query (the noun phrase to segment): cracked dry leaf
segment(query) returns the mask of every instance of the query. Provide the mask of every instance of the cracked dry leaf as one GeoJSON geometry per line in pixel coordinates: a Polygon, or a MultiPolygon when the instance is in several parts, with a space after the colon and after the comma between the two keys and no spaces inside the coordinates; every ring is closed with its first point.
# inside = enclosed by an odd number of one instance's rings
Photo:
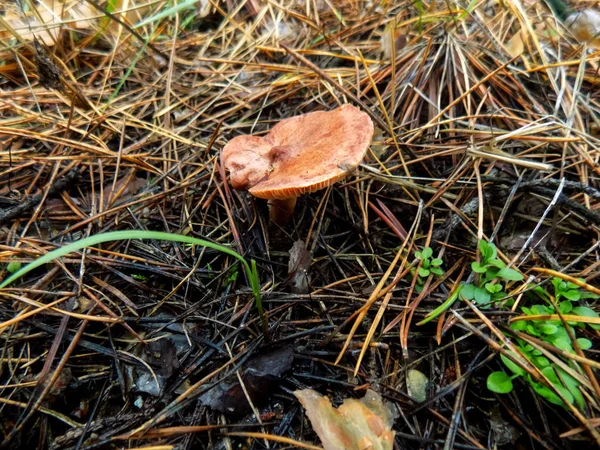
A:
{"type": "Polygon", "coordinates": [[[362,400],[346,399],[338,409],[334,408],[328,398],[322,396],[312,389],[306,389],[293,392],[303,406],[315,432],[319,437],[325,450],[392,450],[394,441],[394,433],[391,427],[396,416],[388,405],[384,404],[380,395],[369,389],[362,400]]]}

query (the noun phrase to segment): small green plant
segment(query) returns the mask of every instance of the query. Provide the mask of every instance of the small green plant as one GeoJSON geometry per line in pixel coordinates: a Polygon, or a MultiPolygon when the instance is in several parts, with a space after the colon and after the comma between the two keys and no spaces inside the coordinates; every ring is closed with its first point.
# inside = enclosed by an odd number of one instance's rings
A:
{"type": "Polygon", "coordinates": [[[524,277],[519,272],[506,266],[506,264],[497,257],[497,247],[492,243],[488,243],[484,240],[480,240],[478,246],[480,253],[480,262],[472,261],[471,268],[475,275],[476,283],[468,283],[463,285],[460,293],[461,297],[467,300],[474,300],[479,305],[485,307],[492,301],[504,297],[502,281],[521,281],[524,277]]]}
{"type": "Polygon", "coordinates": [[[433,251],[430,247],[426,247],[421,251],[416,251],[414,256],[422,262],[418,270],[414,267],[411,271],[411,274],[417,277],[415,288],[417,292],[421,292],[426,278],[433,274],[437,276],[441,276],[445,273],[440,266],[444,263],[442,259],[438,258],[430,259],[433,255],[433,251]]]}
{"type": "MultiPolygon", "coordinates": [[[[579,406],[583,408],[584,402],[583,395],[579,389],[580,383],[565,371],[556,365],[550,362],[546,357],[542,356],[541,352],[530,345],[523,345],[523,342],[518,342],[519,349],[524,356],[537,367],[559,393],[570,403],[576,401],[579,406]]],[[[543,384],[538,382],[520,366],[504,355],[500,355],[503,363],[509,370],[512,374],[508,374],[501,371],[494,372],[488,376],[487,383],[487,387],[490,391],[502,394],[510,393],[513,389],[512,379],[523,377],[531,386],[536,393],[553,404],[565,406],[563,400],[551,389],[543,384]]]]}
{"type": "MultiPolygon", "coordinates": [[[[571,282],[567,282],[557,277],[552,278],[552,282],[554,289],[554,296],[557,303],[559,303],[563,297],[569,301],[578,301],[582,299],[596,299],[600,297],[598,295],[588,291],[583,290],[576,284],[571,282]]],[[[579,281],[584,281],[583,279],[579,281]]]]}
{"type": "Polygon", "coordinates": [[[21,263],[16,261],[13,261],[9,263],[6,268],[7,272],[12,273],[10,274],[17,272],[21,267],[21,263]]]}
{"type": "MultiPolygon", "coordinates": [[[[521,307],[522,312],[532,319],[513,321],[510,326],[511,330],[525,334],[569,353],[575,353],[569,333],[560,319],[555,316],[559,313],[570,316],[567,325],[572,327],[578,346],[583,349],[590,349],[592,344],[588,339],[575,336],[575,329],[582,329],[588,326],[595,330],[600,330],[600,324],[587,324],[583,321],[571,320],[575,316],[593,318],[600,318],[598,313],[586,306],[574,306],[574,302],[584,299],[594,299],[600,296],[580,288],[578,284],[565,281],[559,278],[553,278],[554,302],[546,291],[541,287],[534,288],[531,293],[537,301],[533,305],[521,307]],[[545,303],[539,303],[540,298],[545,303]]],[[[523,339],[517,338],[513,341],[521,356],[508,352],[517,361],[525,358],[542,373],[552,386],[541,383],[520,365],[504,354],[499,357],[507,370],[492,372],[487,379],[487,389],[500,394],[505,394],[513,391],[513,379],[523,378],[538,395],[557,405],[575,404],[580,408],[584,408],[585,402],[581,389],[581,382],[573,375],[581,371],[576,362],[567,359],[561,364],[547,358],[540,349],[535,347],[523,339]]],[[[445,302],[427,315],[418,325],[427,323],[440,315],[458,299],[473,300],[482,308],[488,307],[492,302],[506,296],[503,284],[510,281],[520,281],[524,278],[519,272],[509,267],[498,258],[496,246],[481,239],[478,244],[480,259],[471,263],[473,282],[463,283],[455,287],[445,302]]],[[[415,254],[422,262],[422,267],[429,269],[425,264],[433,254],[425,249],[419,254],[415,254]]],[[[431,269],[426,273],[419,271],[418,276],[433,273],[431,269]]]]}
{"type": "MultiPolygon", "coordinates": [[[[516,338],[516,345],[522,354],[532,365],[536,366],[567,402],[571,404],[575,402],[580,408],[584,408],[584,398],[579,388],[581,383],[564,370],[561,366],[545,357],[541,351],[523,340],[516,338]]],[[[504,365],[512,374],[498,371],[490,374],[487,380],[487,386],[491,391],[502,394],[511,392],[513,388],[512,380],[521,376],[533,388],[536,393],[554,404],[565,406],[563,400],[550,388],[538,382],[521,367],[502,354],[501,359],[504,365]]],[[[551,319],[516,320],[510,326],[514,331],[519,331],[570,353],[575,353],[569,334],[561,320],[551,319]]],[[[555,303],[560,313],[565,315],[585,317],[600,317],[597,313],[590,308],[583,306],[574,307],[572,303],[584,298],[599,298],[596,294],[584,291],[576,284],[564,281],[559,278],[553,278],[555,303]]],[[[550,300],[549,295],[539,286],[532,291],[540,298],[545,300],[547,304],[535,304],[528,307],[521,307],[522,312],[527,316],[550,316],[558,313],[550,300]]],[[[592,344],[588,339],[576,337],[575,328],[584,328],[588,326],[594,329],[600,329],[599,325],[569,320],[568,324],[573,328],[573,333],[579,346],[583,349],[590,349],[592,344]]],[[[577,372],[577,365],[572,361],[564,363],[577,372]]]]}
{"type": "Polygon", "coordinates": [[[423,25],[424,6],[422,0],[415,0],[414,2],[414,6],[416,7],[418,14],[419,18],[417,22],[417,29],[418,33],[422,33],[423,25]]]}
{"type": "Polygon", "coordinates": [[[226,286],[236,281],[238,277],[239,271],[238,273],[237,267],[231,267],[227,273],[226,276],[225,284],[226,286]]]}
{"type": "MultiPolygon", "coordinates": [[[[541,351],[523,341],[519,340],[517,345],[522,355],[535,365],[561,395],[566,399],[569,404],[575,402],[580,408],[584,408],[584,399],[579,387],[582,384],[569,374],[558,365],[552,362],[541,353],[541,351]]],[[[558,405],[565,406],[563,400],[551,389],[545,385],[537,381],[520,366],[504,355],[500,355],[502,362],[512,374],[508,374],[502,371],[497,371],[490,374],[487,379],[487,387],[490,391],[502,394],[510,393],[513,389],[513,385],[512,380],[521,377],[530,385],[537,394],[546,399],[551,403],[558,405]]]]}
{"type": "Polygon", "coordinates": [[[198,245],[216,250],[229,255],[240,261],[248,277],[262,324],[264,336],[268,338],[268,327],[262,304],[259,278],[255,260],[248,261],[241,255],[228,247],[205,240],[184,235],[153,231],[132,230],[130,231],[119,231],[96,234],[58,248],[40,257],[14,273],[0,284],[0,289],[4,288],[34,269],[42,265],[75,251],[101,243],[124,240],[139,239],[147,239],[160,240],[198,245]]]}
{"type": "Polygon", "coordinates": [[[438,307],[429,313],[418,325],[422,325],[432,320],[440,315],[452,305],[457,299],[462,298],[466,300],[474,300],[480,307],[484,308],[489,307],[492,301],[505,297],[503,282],[508,281],[521,281],[524,277],[519,272],[509,267],[497,257],[497,248],[493,243],[489,243],[484,240],[480,240],[478,246],[480,253],[480,262],[475,261],[471,263],[472,277],[477,280],[473,283],[462,283],[454,289],[448,299],[438,307]]]}

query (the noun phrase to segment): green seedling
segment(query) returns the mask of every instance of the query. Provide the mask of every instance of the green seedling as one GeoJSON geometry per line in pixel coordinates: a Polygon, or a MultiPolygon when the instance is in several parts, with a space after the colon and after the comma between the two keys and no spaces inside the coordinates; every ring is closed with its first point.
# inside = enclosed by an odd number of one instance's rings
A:
{"type": "Polygon", "coordinates": [[[444,263],[442,259],[438,258],[430,259],[433,255],[433,251],[430,247],[426,247],[421,251],[415,252],[415,257],[420,260],[421,264],[418,270],[415,268],[411,270],[412,275],[417,277],[415,288],[417,292],[421,292],[426,278],[432,274],[436,276],[441,276],[445,273],[440,266],[444,263]]]}
{"type": "MultiPolygon", "coordinates": [[[[522,355],[535,365],[552,385],[570,405],[575,402],[581,409],[585,405],[583,395],[580,390],[581,383],[557,365],[553,363],[538,350],[531,345],[519,340],[518,347],[522,355]]],[[[505,394],[510,393],[513,389],[513,380],[517,378],[522,378],[529,384],[536,393],[550,402],[557,405],[566,406],[563,400],[551,389],[547,386],[537,381],[520,366],[515,363],[505,356],[501,354],[501,359],[505,367],[512,373],[508,374],[502,371],[497,371],[490,374],[487,380],[487,387],[490,391],[501,394],[505,394]]]]}
{"type": "Polygon", "coordinates": [[[424,8],[423,1],[421,0],[415,0],[414,3],[413,3],[417,10],[419,18],[417,22],[417,30],[419,34],[422,33],[423,27],[423,22],[424,8]]]}
{"type": "Polygon", "coordinates": [[[6,268],[7,272],[12,273],[10,274],[17,272],[21,267],[21,263],[16,261],[13,261],[9,263],[6,268]]]}
{"type": "MultiPolygon", "coordinates": [[[[554,288],[554,294],[556,302],[560,302],[562,298],[564,298],[570,301],[578,301],[582,299],[596,299],[600,297],[596,294],[582,289],[577,284],[570,282],[563,281],[562,279],[556,277],[552,279],[552,283],[554,288]]],[[[582,278],[580,281],[584,281],[582,278]]]]}
{"type": "Polygon", "coordinates": [[[492,243],[488,243],[484,240],[480,240],[478,246],[480,253],[480,262],[473,261],[471,265],[472,273],[472,277],[478,280],[474,283],[461,283],[451,294],[445,302],[426,316],[424,320],[417,324],[422,325],[432,320],[440,315],[452,305],[457,299],[462,298],[466,300],[474,300],[480,307],[485,308],[489,306],[491,302],[505,297],[504,287],[502,283],[508,281],[522,281],[524,276],[517,271],[506,266],[506,264],[497,257],[497,247],[492,243]]]}
{"type": "MultiPolygon", "coordinates": [[[[530,345],[524,345],[519,341],[519,349],[523,355],[539,368],[542,373],[559,393],[570,403],[577,400],[577,403],[583,405],[583,397],[581,392],[578,388],[579,384],[576,380],[561,369],[554,366],[547,358],[540,356],[541,352],[530,345]]],[[[536,381],[520,366],[504,355],[500,355],[502,362],[509,370],[511,374],[500,371],[494,372],[488,376],[486,385],[489,390],[501,394],[509,394],[513,389],[513,380],[522,376],[529,383],[537,394],[554,404],[564,406],[563,400],[551,389],[543,384],[536,381]]]]}
{"type": "Polygon", "coordinates": [[[210,263],[209,262],[206,266],[206,270],[208,271],[208,276],[207,274],[208,279],[212,279],[215,277],[214,270],[210,263]]]}
{"type": "MultiPolygon", "coordinates": [[[[574,307],[572,302],[576,302],[584,298],[599,298],[596,294],[583,290],[576,284],[564,281],[559,278],[552,278],[554,289],[555,303],[558,310],[551,304],[549,295],[540,287],[535,288],[533,292],[540,298],[546,300],[547,304],[537,304],[520,308],[526,316],[553,315],[559,313],[574,316],[599,318],[598,314],[590,308],[583,306],[574,307]]],[[[585,404],[583,395],[580,389],[581,383],[567,372],[559,365],[545,357],[541,351],[530,344],[521,339],[516,339],[516,343],[522,355],[533,365],[537,367],[558,392],[571,404],[576,403],[579,408],[584,408],[585,404]]],[[[511,329],[524,333],[569,353],[575,353],[568,331],[561,320],[544,320],[540,319],[515,321],[510,325],[511,329]]],[[[532,387],[535,392],[553,404],[566,406],[563,400],[550,388],[538,382],[522,368],[502,354],[501,359],[512,375],[501,372],[495,372],[489,375],[487,382],[488,389],[497,393],[508,393],[512,391],[512,380],[521,376],[532,387]]],[[[600,329],[600,325],[572,321],[567,324],[572,327],[572,331],[580,348],[585,350],[591,348],[592,342],[585,338],[577,338],[575,328],[583,329],[587,326],[595,330],[600,329]]],[[[575,371],[579,372],[578,365],[572,361],[565,360],[565,364],[575,371]]]]}
{"type": "Polygon", "coordinates": [[[228,247],[205,240],[183,235],[164,232],[133,230],[131,231],[120,231],[96,234],[58,248],[44,255],[25,266],[0,283],[0,289],[4,288],[36,268],[75,251],[102,243],[116,241],[136,239],[147,239],[186,243],[210,248],[232,256],[240,262],[246,272],[259,314],[265,336],[268,337],[268,327],[266,317],[263,310],[259,278],[255,260],[248,261],[241,255],[228,247]]]}
{"type": "Polygon", "coordinates": [[[492,243],[488,243],[484,240],[480,240],[478,246],[481,255],[480,262],[474,261],[471,265],[472,270],[478,280],[476,283],[468,283],[463,285],[460,293],[461,297],[467,300],[473,300],[480,306],[487,307],[491,301],[505,297],[503,290],[502,281],[521,281],[524,277],[519,272],[506,266],[506,264],[497,257],[497,247],[492,243]]]}
{"type": "Polygon", "coordinates": [[[230,268],[226,275],[225,285],[227,286],[232,283],[236,281],[239,273],[236,267],[231,267],[233,268],[230,268]]]}
{"type": "MultiPolygon", "coordinates": [[[[522,339],[516,338],[515,344],[520,354],[541,372],[552,387],[541,383],[510,358],[501,353],[500,358],[507,371],[497,371],[490,374],[487,379],[487,388],[495,393],[506,394],[513,390],[513,380],[523,378],[537,394],[554,404],[564,406],[575,404],[582,410],[586,405],[581,389],[581,382],[571,374],[582,372],[578,365],[572,360],[565,359],[563,364],[558,364],[545,356],[542,351],[522,339]]],[[[445,302],[426,316],[418,325],[427,323],[440,315],[459,299],[473,300],[481,307],[486,308],[491,302],[506,296],[503,283],[511,281],[523,281],[523,276],[517,271],[508,267],[498,258],[496,246],[481,239],[478,244],[481,260],[472,262],[471,266],[472,272],[471,276],[475,281],[471,283],[462,283],[453,290],[445,302]]],[[[573,303],[583,299],[594,299],[600,296],[582,289],[576,284],[555,277],[552,281],[557,312],[549,294],[541,287],[533,288],[533,295],[544,300],[546,304],[535,304],[520,308],[526,316],[549,316],[561,314],[591,318],[600,318],[599,314],[587,306],[574,306],[573,303]]],[[[532,319],[516,321],[510,325],[511,329],[524,333],[553,346],[559,350],[575,353],[569,333],[561,320],[532,319]]],[[[595,330],[600,330],[600,325],[576,321],[571,321],[566,324],[572,327],[577,343],[581,349],[589,349],[592,345],[591,340],[575,336],[575,328],[583,329],[587,326],[595,330]]],[[[425,249],[420,253],[415,253],[425,271],[419,271],[418,276],[427,276],[432,272],[430,258],[433,253],[425,249]]],[[[515,360],[519,360],[515,354],[510,354],[515,360]]]]}

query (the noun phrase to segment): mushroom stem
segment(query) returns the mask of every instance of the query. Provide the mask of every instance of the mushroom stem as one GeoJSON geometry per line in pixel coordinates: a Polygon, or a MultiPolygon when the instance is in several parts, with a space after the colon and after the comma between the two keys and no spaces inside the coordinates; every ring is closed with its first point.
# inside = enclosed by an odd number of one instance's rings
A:
{"type": "Polygon", "coordinates": [[[284,225],[289,219],[292,215],[296,204],[296,197],[285,199],[272,199],[268,201],[269,206],[270,218],[271,220],[279,225],[284,225]]]}

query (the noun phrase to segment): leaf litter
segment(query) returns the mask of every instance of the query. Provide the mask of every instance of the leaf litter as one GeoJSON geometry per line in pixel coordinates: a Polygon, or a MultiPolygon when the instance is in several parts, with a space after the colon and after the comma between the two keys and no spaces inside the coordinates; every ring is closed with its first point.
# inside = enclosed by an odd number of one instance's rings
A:
{"type": "Polygon", "coordinates": [[[307,294],[310,290],[310,278],[309,271],[312,261],[312,257],[306,248],[304,242],[301,240],[297,240],[289,251],[288,274],[288,282],[292,293],[303,294],[307,294]]]}
{"type": "Polygon", "coordinates": [[[271,395],[276,392],[278,383],[280,383],[284,374],[291,369],[293,360],[293,348],[289,346],[267,351],[262,354],[249,359],[242,372],[242,382],[226,380],[219,383],[199,398],[200,403],[232,417],[240,417],[250,412],[251,406],[248,400],[260,405],[268,401],[271,395]]]}
{"type": "Polygon", "coordinates": [[[351,398],[345,399],[338,408],[334,408],[328,398],[322,396],[312,389],[306,389],[293,392],[305,409],[308,417],[325,450],[362,450],[366,449],[381,450],[392,450],[394,441],[394,432],[390,429],[397,414],[390,405],[384,403],[380,395],[369,389],[361,400],[351,398]]]}

